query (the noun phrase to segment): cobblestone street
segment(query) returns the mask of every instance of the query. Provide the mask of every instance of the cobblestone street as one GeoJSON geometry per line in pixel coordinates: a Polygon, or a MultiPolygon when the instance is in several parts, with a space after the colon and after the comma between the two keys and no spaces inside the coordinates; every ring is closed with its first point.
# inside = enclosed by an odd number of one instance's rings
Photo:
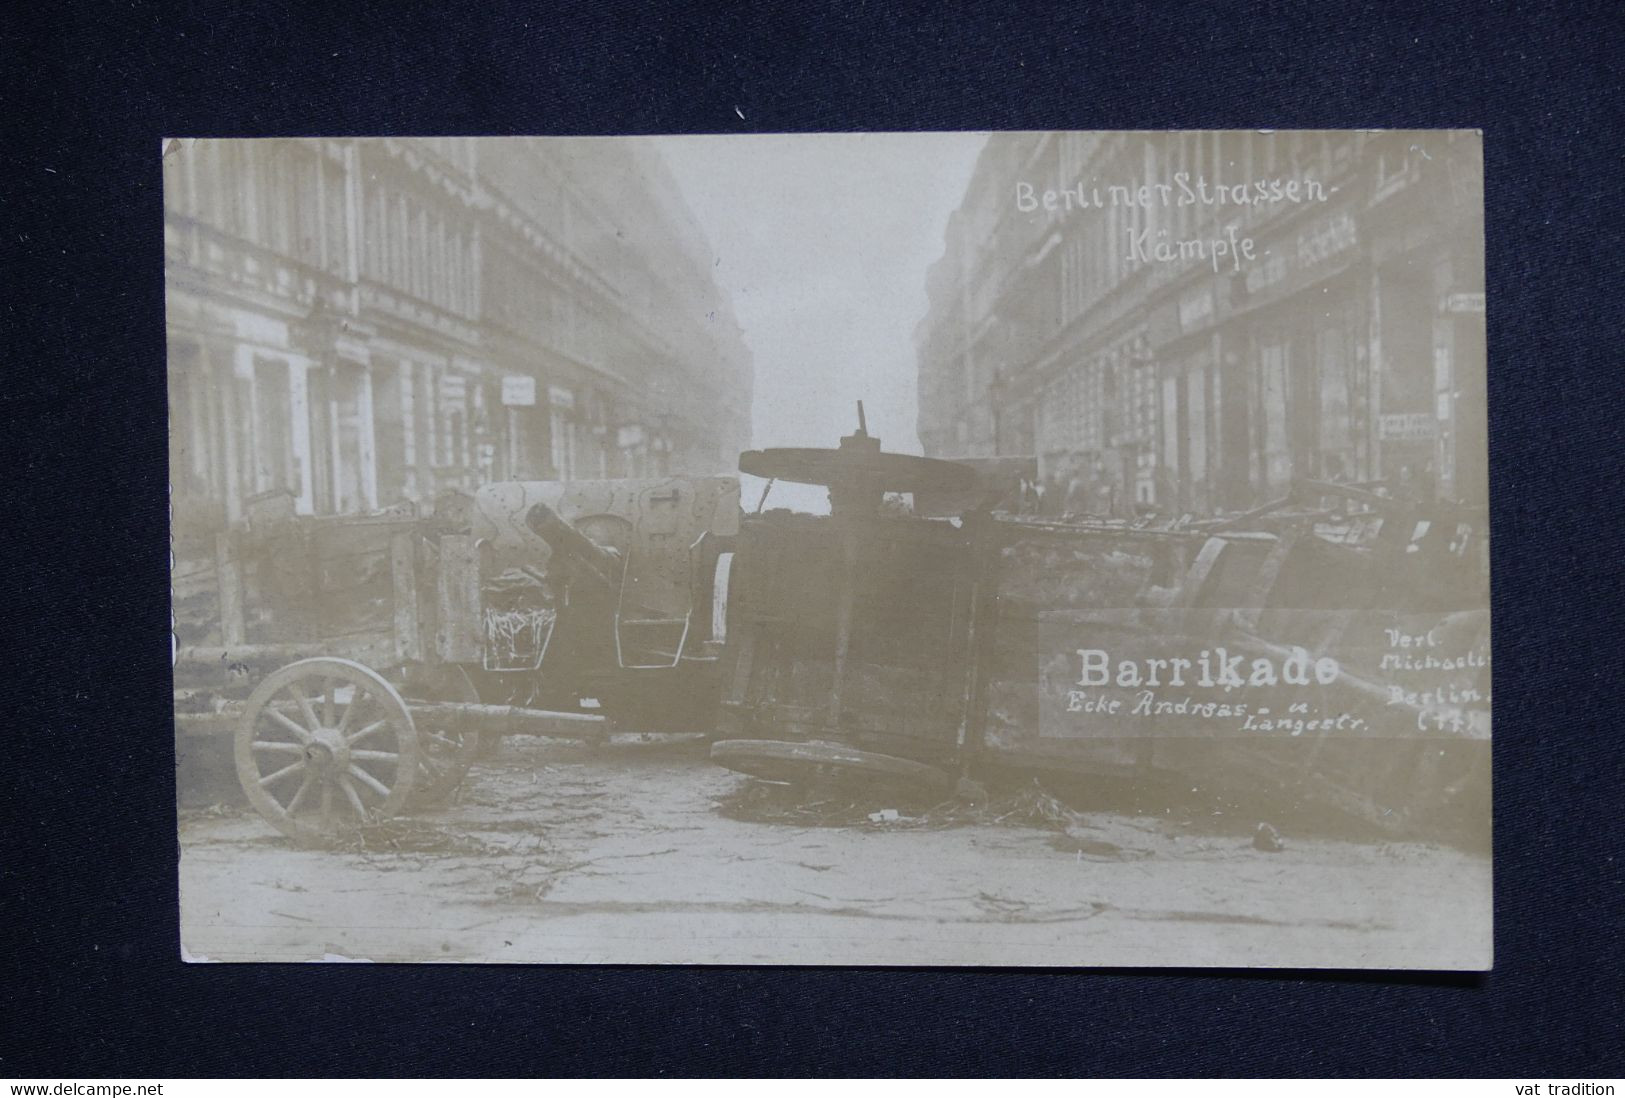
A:
{"type": "Polygon", "coordinates": [[[618,740],[602,747],[516,737],[471,774],[459,803],[438,812],[413,812],[335,851],[296,849],[253,813],[221,809],[183,813],[181,891],[185,951],[193,960],[426,959],[485,962],[928,963],[1047,965],[1269,965],[1309,967],[1369,949],[1391,959],[1412,954],[1418,965],[1449,967],[1468,924],[1489,914],[1489,858],[1430,845],[1356,842],[1285,835],[1286,850],[1270,854],[1253,848],[1247,823],[1084,811],[1067,831],[987,822],[926,825],[903,814],[896,822],[825,826],[743,820],[723,813],[751,781],[709,763],[703,742],[618,740]]]}

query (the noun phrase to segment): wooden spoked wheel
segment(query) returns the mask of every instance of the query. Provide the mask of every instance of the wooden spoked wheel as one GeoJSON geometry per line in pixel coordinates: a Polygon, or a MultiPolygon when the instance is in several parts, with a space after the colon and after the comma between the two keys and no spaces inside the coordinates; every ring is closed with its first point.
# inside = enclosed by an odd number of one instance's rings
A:
{"type": "Polygon", "coordinates": [[[280,831],[301,842],[320,843],[343,831],[389,816],[401,809],[419,774],[421,752],[417,733],[405,702],[385,678],[359,663],[335,658],[314,658],[289,664],[268,676],[249,697],[235,739],[235,759],[240,782],[251,805],[280,831]]]}
{"type": "MultiPolygon", "coordinates": [[[[413,805],[442,803],[452,794],[464,779],[481,748],[479,733],[459,727],[455,721],[424,719],[421,712],[414,719],[419,747],[419,771],[411,796],[413,805]]],[[[470,678],[461,666],[454,664],[410,664],[402,671],[397,681],[401,682],[400,692],[408,702],[453,703],[478,703],[480,698],[470,678]]]]}

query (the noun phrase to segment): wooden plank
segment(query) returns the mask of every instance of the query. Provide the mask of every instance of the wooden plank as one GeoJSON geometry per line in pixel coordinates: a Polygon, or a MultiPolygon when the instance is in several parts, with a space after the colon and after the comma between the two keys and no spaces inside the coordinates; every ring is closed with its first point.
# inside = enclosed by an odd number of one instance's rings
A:
{"type": "Polygon", "coordinates": [[[1226,539],[1219,537],[1211,537],[1204,543],[1195,560],[1186,575],[1181,600],[1185,606],[1195,607],[1201,605],[1201,600],[1213,572],[1227,547],[1226,539]]]}
{"type": "Polygon", "coordinates": [[[440,539],[440,567],[437,577],[437,608],[436,653],[443,662],[477,663],[482,657],[481,609],[478,553],[473,538],[467,535],[443,535],[440,539]]]}
{"type": "Polygon", "coordinates": [[[176,669],[207,668],[240,664],[252,669],[273,668],[302,659],[333,654],[334,645],[330,640],[278,644],[241,644],[221,646],[190,646],[179,649],[175,656],[176,669]]]}
{"type": "Polygon", "coordinates": [[[246,631],[243,586],[240,560],[237,551],[235,535],[230,531],[223,531],[216,536],[216,571],[222,644],[241,645],[246,640],[246,631]]]}
{"type": "Polygon", "coordinates": [[[392,536],[390,549],[391,557],[393,620],[396,655],[402,661],[419,661],[423,659],[419,626],[418,599],[415,563],[416,536],[410,531],[399,531],[392,536]]]}
{"type": "Polygon", "coordinates": [[[965,660],[962,666],[961,708],[957,739],[961,777],[967,777],[971,766],[985,748],[989,688],[991,683],[999,623],[1002,552],[986,517],[972,521],[969,535],[972,579],[969,585],[969,612],[964,634],[965,660]]]}
{"type": "Polygon", "coordinates": [[[1288,558],[1296,548],[1302,535],[1302,530],[1289,529],[1279,533],[1277,541],[1248,583],[1244,596],[1238,601],[1242,609],[1235,611],[1235,618],[1242,627],[1249,630],[1257,629],[1261,615],[1271,602],[1271,593],[1288,558]]]}

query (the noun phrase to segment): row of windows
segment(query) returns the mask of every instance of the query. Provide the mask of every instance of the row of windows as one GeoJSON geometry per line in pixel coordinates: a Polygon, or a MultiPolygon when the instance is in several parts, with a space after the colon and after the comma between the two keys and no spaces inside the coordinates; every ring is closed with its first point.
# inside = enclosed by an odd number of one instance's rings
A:
{"type": "Polygon", "coordinates": [[[171,462],[176,490],[192,506],[204,499],[236,509],[255,494],[282,488],[301,498],[316,513],[353,512],[408,499],[423,501],[445,489],[518,475],[571,477],[645,474],[658,467],[653,436],[625,439],[610,426],[622,418],[602,394],[553,390],[544,407],[510,408],[501,405],[499,385],[446,367],[379,357],[368,367],[328,369],[291,367],[285,357],[258,354],[238,364],[224,351],[178,340],[170,356],[171,462]]]}
{"type": "Polygon", "coordinates": [[[1095,458],[1118,446],[1132,449],[1140,477],[1155,471],[1180,493],[1181,505],[1205,509],[1215,505],[1238,507],[1261,494],[1280,494],[1296,475],[1344,481],[1365,479],[1372,471],[1370,379],[1365,344],[1369,318],[1359,300],[1343,300],[1315,323],[1265,324],[1252,333],[1250,362],[1221,370],[1203,348],[1184,361],[1157,365],[1132,356],[1102,355],[1050,383],[1037,408],[1036,453],[1065,462],[1065,455],[1095,458]]]}
{"type": "MultiPolygon", "coordinates": [[[[326,142],[206,140],[173,146],[165,159],[165,198],[170,210],[340,279],[361,277],[470,320],[482,313],[483,272],[469,212],[427,190],[391,184],[399,167],[376,161],[365,149],[358,158],[337,155],[326,142]]],[[[650,267],[651,258],[592,211],[571,208],[575,201],[558,188],[532,186],[525,193],[534,215],[548,217],[548,231],[565,238],[595,272],[618,286],[623,308],[653,320],[652,335],[667,345],[653,356],[702,363],[737,359],[739,349],[730,336],[725,347],[699,320],[706,302],[681,301],[650,267]]],[[[578,307],[575,293],[551,287],[522,266],[498,286],[497,319],[577,358],[624,368],[626,363],[648,361],[652,352],[626,329],[623,317],[598,315],[578,307]]],[[[460,166],[469,160],[466,148],[453,142],[431,150],[460,166]]],[[[506,166],[511,158],[491,157],[491,168],[506,166]]]]}
{"type": "Polygon", "coordinates": [[[344,168],[310,142],[274,141],[195,141],[170,153],[164,158],[166,204],[185,215],[307,265],[342,277],[346,269],[349,240],[344,168]]]}
{"type": "Polygon", "coordinates": [[[1102,444],[1102,426],[1103,420],[1101,364],[1098,360],[1080,369],[1068,372],[1049,387],[1042,408],[1042,421],[1040,427],[1040,445],[1044,451],[1065,450],[1098,450],[1102,444]]]}
{"type": "Polygon", "coordinates": [[[480,176],[547,232],[563,249],[613,288],[623,307],[643,316],[667,317],[660,334],[680,356],[696,362],[715,359],[716,348],[707,342],[706,326],[692,322],[720,305],[708,288],[710,274],[708,258],[700,259],[702,244],[687,244],[659,220],[646,217],[649,195],[626,159],[627,150],[610,145],[565,141],[556,157],[534,147],[500,146],[481,151],[480,176]]]}
{"type": "Polygon", "coordinates": [[[310,141],[198,141],[165,158],[165,199],[170,208],[256,245],[339,278],[351,277],[351,245],[357,244],[362,275],[445,310],[467,316],[477,314],[479,283],[470,230],[456,212],[427,197],[389,187],[373,176],[362,186],[362,225],[352,226],[347,166],[310,141]]]}
{"type": "Polygon", "coordinates": [[[1046,389],[1039,407],[1039,452],[1094,451],[1131,442],[1151,442],[1157,437],[1156,370],[1154,364],[1134,356],[1125,343],[1056,378],[1046,389]]]}
{"type": "Polygon", "coordinates": [[[460,217],[450,216],[440,205],[411,194],[395,191],[370,178],[364,186],[365,230],[363,237],[363,275],[445,310],[465,316],[475,316],[479,307],[479,288],[470,233],[460,217]]]}

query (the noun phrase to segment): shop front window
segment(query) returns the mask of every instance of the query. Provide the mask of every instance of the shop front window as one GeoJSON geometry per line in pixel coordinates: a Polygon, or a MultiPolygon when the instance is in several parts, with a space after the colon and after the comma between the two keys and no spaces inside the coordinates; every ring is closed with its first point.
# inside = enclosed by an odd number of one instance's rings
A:
{"type": "Polygon", "coordinates": [[[1185,434],[1187,450],[1183,480],[1190,506],[1199,511],[1207,508],[1207,406],[1206,395],[1207,373],[1201,360],[1191,366],[1185,376],[1185,434]]]}
{"type": "Polygon", "coordinates": [[[1354,446],[1351,391],[1353,350],[1348,329],[1340,324],[1317,332],[1316,339],[1319,368],[1319,455],[1317,476],[1335,481],[1354,479],[1357,469],[1357,457],[1354,446]]]}
{"type": "Polygon", "coordinates": [[[283,489],[298,493],[298,481],[294,471],[290,432],[292,415],[288,367],[283,361],[260,358],[255,361],[253,382],[254,492],[283,489]]]}
{"type": "Polygon", "coordinates": [[[566,411],[555,408],[550,413],[551,462],[555,476],[561,479],[569,479],[574,476],[575,434],[575,424],[566,411]]]}
{"type": "Polygon", "coordinates": [[[466,441],[463,413],[460,409],[452,409],[447,416],[447,436],[449,444],[446,463],[449,468],[458,469],[465,465],[466,441]]]}
{"type": "Polygon", "coordinates": [[[209,475],[211,446],[205,417],[210,389],[206,367],[198,346],[172,344],[168,368],[170,469],[172,488],[177,496],[206,496],[211,488],[209,475]]]}
{"type": "Polygon", "coordinates": [[[408,481],[409,460],[407,449],[406,412],[409,396],[405,390],[406,373],[395,360],[377,359],[372,366],[372,376],[375,444],[377,455],[380,502],[387,505],[412,497],[408,481]]]}
{"type": "Polygon", "coordinates": [[[1262,482],[1267,494],[1277,497],[1291,483],[1292,462],[1287,421],[1287,345],[1284,338],[1276,337],[1261,344],[1259,362],[1260,374],[1262,482]]]}
{"type": "Polygon", "coordinates": [[[1180,464],[1179,380],[1176,375],[1162,378],[1162,437],[1161,476],[1164,482],[1177,493],[1169,501],[1177,498],[1180,464]]]}
{"type": "Polygon", "coordinates": [[[364,436],[363,413],[371,411],[363,408],[363,369],[345,365],[334,371],[335,390],[334,394],[336,471],[336,509],[344,514],[364,511],[371,505],[366,497],[366,463],[370,457],[368,441],[364,436]]]}

